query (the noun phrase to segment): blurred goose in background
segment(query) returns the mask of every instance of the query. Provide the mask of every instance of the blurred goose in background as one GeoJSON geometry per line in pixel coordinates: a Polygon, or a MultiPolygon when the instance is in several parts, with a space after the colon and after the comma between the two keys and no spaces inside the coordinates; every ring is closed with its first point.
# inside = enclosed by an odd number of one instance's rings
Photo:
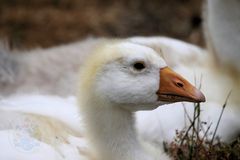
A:
{"type": "Polygon", "coordinates": [[[78,106],[70,97],[64,100],[58,97],[50,96],[23,95],[4,99],[0,103],[1,108],[0,127],[0,145],[6,150],[0,153],[0,159],[55,159],[84,159],[91,160],[95,159],[102,160],[159,160],[170,159],[162,151],[141,140],[136,133],[134,127],[134,112],[140,110],[152,110],[164,104],[182,101],[197,102],[201,102],[205,101],[204,95],[187,81],[178,74],[168,68],[165,62],[155,51],[148,47],[128,42],[110,42],[95,51],[84,63],[81,69],[80,76],[80,82],[78,88],[78,106]]]}
{"type": "MultiPolygon", "coordinates": [[[[239,107],[240,102],[239,98],[240,92],[240,81],[234,78],[230,73],[222,71],[221,67],[217,68],[213,57],[207,52],[193,46],[195,52],[188,52],[188,48],[192,46],[184,43],[175,41],[175,52],[162,52],[162,56],[166,58],[166,63],[170,65],[176,72],[184,76],[188,80],[200,88],[206,96],[206,102],[201,105],[201,120],[209,123],[204,128],[205,132],[209,124],[213,123],[210,129],[209,133],[214,131],[223,106],[227,98],[230,91],[232,92],[228,100],[227,106],[225,110],[217,133],[223,141],[227,142],[236,136],[237,136],[240,130],[239,107]],[[177,55],[173,53],[179,53],[177,55]]],[[[144,138],[155,143],[160,144],[164,141],[171,142],[174,138],[176,130],[181,130],[189,124],[186,115],[186,110],[189,115],[193,115],[194,110],[193,103],[182,103],[170,104],[170,107],[160,107],[153,111],[143,111],[139,112],[140,116],[137,117],[137,122],[136,127],[144,138]]],[[[156,37],[154,38],[139,37],[133,38],[130,41],[140,44],[148,46],[157,50],[161,49],[159,43],[162,43],[162,38],[156,37]]],[[[170,41],[166,41],[167,44],[171,44],[170,41]]]]}
{"type": "Polygon", "coordinates": [[[205,9],[204,16],[205,21],[204,26],[205,35],[209,51],[214,54],[217,64],[218,62],[218,67],[222,67],[222,70],[232,71],[237,71],[239,76],[240,66],[239,62],[240,58],[240,36],[238,36],[240,33],[240,0],[208,0],[203,8],[205,9]]]}
{"type": "MultiPolygon", "coordinates": [[[[217,133],[223,141],[229,141],[239,135],[240,129],[239,106],[240,108],[240,73],[239,75],[240,67],[240,37],[238,36],[240,33],[240,0],[231,0],[227,1],[223,0],[207,0],[204,9],[204,29],[207,45],[207,52],[190,45],[175,41],[174,44],[169,40],[162,42],[162,38],[132,38],[137,43],[142,44],[156,49],[157,50],[161,50],[161,43],[167,44],[167,47],[173,48],[174,52],[162,52],[168,64],[172,64],[175,70],[192,82],[201,87],[206,96],[207,100],[201,107],[202,111],[201,116],[202,120],[209,123],[213,122],[210,133],[214,131],[223,105],[230,91],[231,93],[217,133]]],[[[172,142],[176,129],[181,130],[186,124],[185,109],[189,112],[190,116],[193,112],[191,104],[183,103],[179,103],[177,104],[173,104],[168,108],[158,108],[159,111],[142,112],[137,127],[146,139],[161,143],[163,141],[172,142]],[[146,131],[143,126],[150,126],[146,131]],[[160,123],[154,123],[157,119],[160,123]],[[149,136],[155,133],[154,136],[149,136]]]]}
{"type": "Polygon", "coordinates": [[[62,96],[67,96],[75,94],[74,85],[69,87],[69,83],[70,84],[76,83],[77,79],[77,74],[79,67],[86,58],[86,56],[96,48],[104,39],[99,39],[89,38],[83,41],[60,46],[47,49],[36,49],[29,51],[11,51],[11,53],[1,44],[0,51],[0,96],[6,96],[10,95],[14,93],[37,93],[50,94],[62,96]]]}
{"type": "MultiPolygon", "coordinates": [[[[46,49],[36,49],[28,51],[11,51],[12,53],[2,46],[0,50],[0,95],[4,97],[13,94],[29,93],[50,94],[64,96],[75,95],[76,91],[74,85],[69,87],[69,84],[76,83],[77,79],[76,73],[88,56],[98,47],[109,41],[109,39],[101,38],[88,38],[82,41],[46,49]]],[[[190,60],[197,54],[202,54],[203,50],[190,44],[166,37],[156,38],[153,37],[146,40],[151,40],[147,43],[157,42],[157,45],[154,49],[160,54],[164,53],[165,59],[169,66],[184,62],[187,62],[186,59],[190,60]]],[[[130,41],[136,37],[124,40],[130,41]]]]}

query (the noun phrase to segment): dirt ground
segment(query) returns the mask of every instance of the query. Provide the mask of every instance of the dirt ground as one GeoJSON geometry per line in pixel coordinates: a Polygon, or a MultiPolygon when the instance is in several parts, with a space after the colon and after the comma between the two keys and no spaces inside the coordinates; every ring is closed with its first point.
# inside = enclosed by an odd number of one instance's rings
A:
{"type": "Polygon", "coordinates": [[[202,0],[115,0],[32,0],[0,0],[0,38],[9,41],[11,48],[17,48],[49,47],[54,45],[66,43],[82,39],[88,36],[107,37],[126,37],[138,35],[146,36],[163,35],[178,38],[204,47],[203,36],[201,30],[202,19],[201,16],[202,0]]]}

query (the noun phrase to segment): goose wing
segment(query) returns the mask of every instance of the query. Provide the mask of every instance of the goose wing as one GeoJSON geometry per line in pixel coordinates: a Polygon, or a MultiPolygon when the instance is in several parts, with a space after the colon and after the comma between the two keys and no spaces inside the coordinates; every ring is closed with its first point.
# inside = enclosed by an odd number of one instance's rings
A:
{"type": "Polygon", "coordinates": [[[77,159],[84,160],[90,157],[87,147],[88,147],[87,142],[83,135],[83,131],[80,125],[81,123],[78,116],[76,106],[71,98],[67,99],[63,99],[56,97],[34,95],[36,96],[18,96],[5,99],[0,101],[0,146],[6,150],[6,151],[0,153],[0,159],[30,159],[69,160],[73,160],[77,159]]]}

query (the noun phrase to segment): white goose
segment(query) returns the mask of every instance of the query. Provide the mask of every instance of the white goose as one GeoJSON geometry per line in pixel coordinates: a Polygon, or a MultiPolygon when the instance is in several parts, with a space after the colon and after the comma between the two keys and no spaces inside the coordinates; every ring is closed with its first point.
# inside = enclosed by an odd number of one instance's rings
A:
{"type": "MultiPolygon", "coordinates": [[[[40,93],[64,96],[69,95],[75,95],[75,89],[74,85],[69,86],[70,83],[74,84],[77,78],[76,74],[78,66],[81,66],[83,60],[88,56],[87,52],[91,52],[97,46],[107,42],[107,39],[87,39],[86,41],[80,42],[74,44],[42,50],[28,52],[18,57],[15,57],[11,55],[3,54],[5,58],[4,63],[6,67],[2,67],[3,78],[1,90],[3,95],[15,93],[21,94],[32,93],[40,93]],[[6,79],[11,79],[10,83],[6,79]],[[10,71],[3,70],[8,68],[10,71]],[[51,68],[50,70],[46,68],[51,68]]],[[[162,37],[134,37],[124,40],[151,47],[161,55],[170,67],[186,77],[190,82],[195,83],[195,77],[200,81],[201,74],[203,76],[202,87],[207,96],[207,103],[203,104],[203,120],[214,123],[211,129],[213,129],[216,124],[220,111],[229,91],[233,86],[238,86],[238,81],[236,81],[227,74],[222,72],[214,66],[214,61],[210,55],[206,51],[195,46],[178,40],[162,37]]],[[[176,103],[168,107],[160,107],[156,110],[149,112],[139,112],[137,117],[137,124],[136,126],[141,137],[148,140],[162,144],[162,141],[172,141],[175,134],[175,129],[181,129],[185,126],[184,111],[182,103],[176,103]]],[[[218,133],[225,141],[229,141],[240,129],[237,109],[232,109],[238,107],[238,88],[236,87],[232,95],[227,108],[224,114],[218,133]]],[[[185,104],[190,113],[192,111],[192,104],[185,104]]],[[[198,81],[197,85],[201,84],[198,81]]]]}
{"type": "MultiPolygon", "coordinates": [[[[233,89],[229,102],[223,116],[218,133],[223,139],[227,141],[240,131],[240,121],[238,117],[239,109],[239,73],[235,72],[239,70],[239,55],[237,51],[239,50],[240,42],[238,35],[239,27],[239,11],[240,5],[238,0],[231,0],[227,1],[221,0],[209,0],[206,7],[207,14],[205,16],[206,21],[205,26],[207,33],[208,49],[215,54],[214,58],[203,50],[197,47],[187,43],[172,39],[163,37],[138,37],[127,39],[130,41],[148,46],[159,52],[164,58],[168,65],[178,72],[186,76],[188,80],[194,82],[194,77],[203,77],[202,86],[208,102],[202,105],[203,113],[203,119],[210,122],[216,122],[222,106],[227,96],[229,90],[233,89]],[[216,65],[216,57],[220,60],[221,64],[216,65]]],[[[21,93],[28,92],[36,92],[60,95],[72,95],[75,87],[69,88],[68,83],[74,83],[76,73],[78,67],[89,52],[99,44],[105,41],[104,39],[90,39],[77,43],[66,45],[45,50],[40,50],[28,52],[17,59],[5,55],[3,62],[11,62],[0,69],[0,72],[1,94],[10,94],[17,91],[21,93]],[[8,79],[12,80],[10,85],[8,79]],[[53,68],[47,71],[46,68],[53,68]],[[21,69],[16,70],[17,66],[21,69]]],[[[161,143],[164,140],[171,141],[175,133],[176,126],[180,130],[184,125],[184,111],[181,103],[176,103],[168,107],[159,107],[157,110],[149,112],[139,112],[137,118],[137,127],[143,137],[152,141],[161,143]]],[[[187,108],[190,112],[193,107],[187,103],[187,108]]],[[[213,124],[212,129],[215,129],[213,124]]]]}
{"type": "MultiPolygon", "coordinates": [[[[182,101],[199,102],[205,101],[203,94],[180,76],[167,67],[165,62],[155,51],[150,48],[127,42],[113,42],[97,50],[91,57],[87,59],[81,70],[81,72],[78,99],[79,97],[80,114],[86,130],[81,130],[76,126],[78,122],[77,117],[78,113],[73,109],[74,103],[69,109],[65,118],[62,114],[64,111],[57,102],[57,99],[44,101],[44,97],[34,97],[29,96],[30,101],[24,101],[29,97],[16,98],[1,101],[1,119],[0,144],[8,151],[0,153],[0,159],[24,159],[28,158],[67,159],[127,160],[146,160],[169,159],[166,155],[159,150],[158,151],[139,140],[134,128],[134,111],[143,110],[150,110],[166,103],[182,101]],[[37,148],[31,153],[18,152],[17,148],[29,149],[25,144],[30,142],[30,148],[37,148]],[[89,144],[88,149],[82,147],[83,139],[80,131],[83,133],[89,144]],[[41,106],[46,108],[50,102],[53,106],[48,110],[39,108],[41,106]],[[22,138],[25,143],[21,143],[22,138]],[[18,106],[10,106],[14,104],[18,106]]],[[[69,103],[72,103],[70,98],[69,103]]]]}

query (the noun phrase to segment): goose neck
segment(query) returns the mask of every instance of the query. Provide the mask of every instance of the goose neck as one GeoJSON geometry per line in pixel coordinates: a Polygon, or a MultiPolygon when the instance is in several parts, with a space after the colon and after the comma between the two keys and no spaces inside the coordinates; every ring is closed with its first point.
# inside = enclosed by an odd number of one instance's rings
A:
{"type": "Polygon", "coordinates": [[[87,133],[90,139],[91,146],[94,150],[96,156],[100,160],[144,160],[149,160],[148,156],[144,153],[136,134],[134,126],[134,117],[133,113],[129,111],[118,106],[108,105],[110,104],[104,104],[104,106],[99,105],[102,103],[95,103],[95,106],[88,106],[87,111],[86,118],[87,126],[87,133]]]}

